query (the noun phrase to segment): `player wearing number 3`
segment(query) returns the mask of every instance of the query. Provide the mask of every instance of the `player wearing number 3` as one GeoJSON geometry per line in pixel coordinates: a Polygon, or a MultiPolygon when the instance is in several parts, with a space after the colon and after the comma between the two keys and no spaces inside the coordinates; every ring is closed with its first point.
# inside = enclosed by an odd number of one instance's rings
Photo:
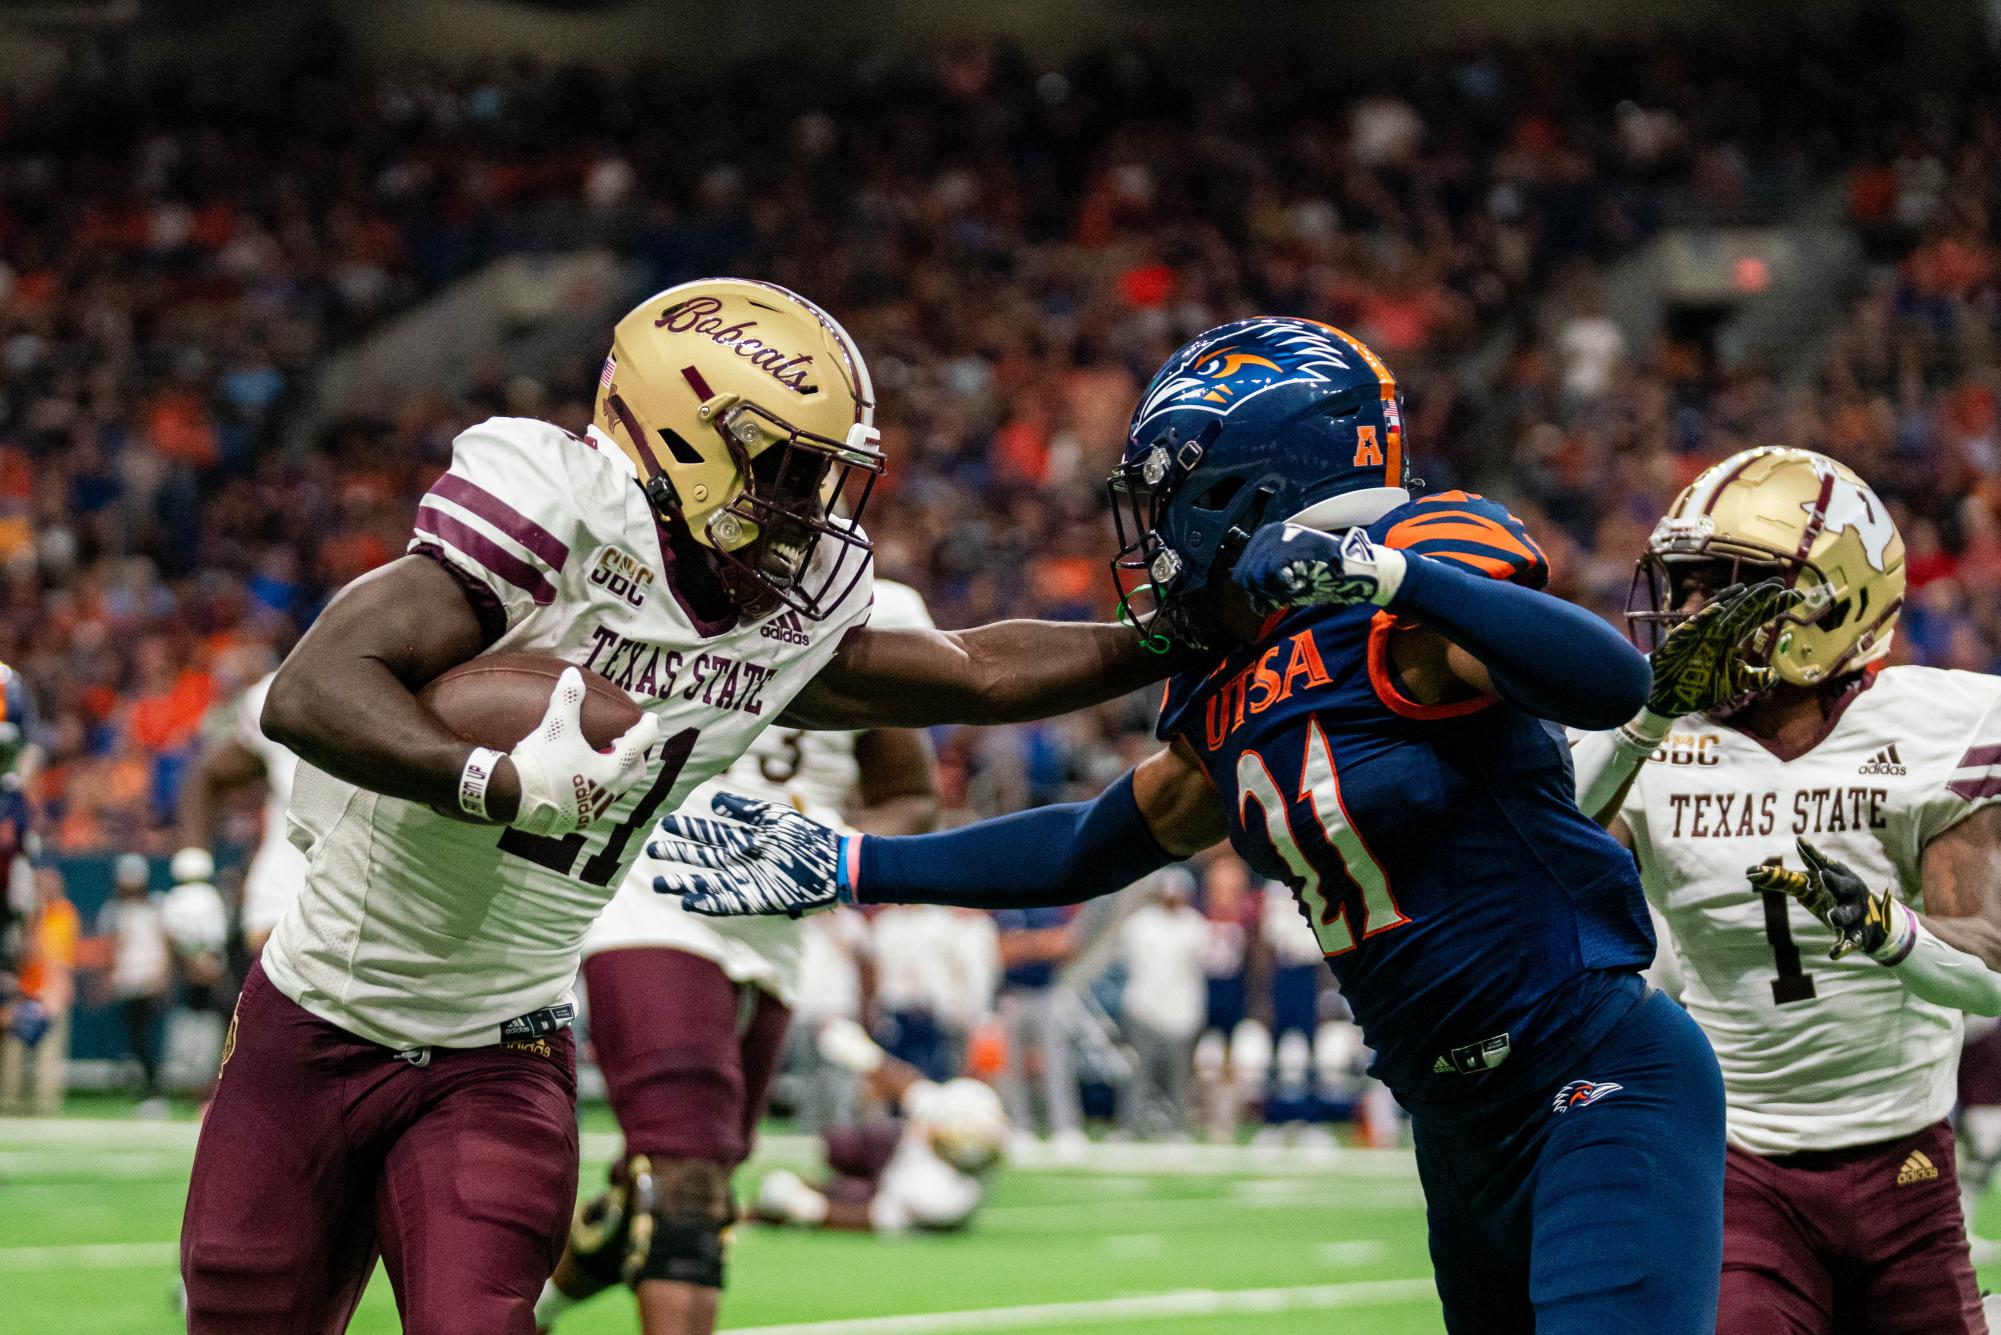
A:
{"type": "Polygon", "coordinates": [[[1170,680],[1159,719],[1163,748],[1099,798],[926,836],[841,838],[795,812],[726,797],[715,819],[680,814],[662,823],[662,852],[704,868],[661,878],[699,912],[798,912],[837,902],[938,902],[986,907],[1063,903],[1111,892],[1225,837],[1261,872],[1290,884],[1377,1056],[1375,1070],[1413,1115],[1438,1288],[1452,1332],[1594,1335],[1607,1331],[1708,1335],[1713,1326],[1721,1242],[1722,1094],[1714,1056],[1684,1012],[1640,982],[1655,947],[1633,859],[1577,808],[1561,723],[1606,729],[1649,698],[1649,665],[1612,627],[1538,590],[1548,571],[1539,547],[1503,507],[1460,492],[1410,499],[1396,385],[1388,369],[1353,337],[1308,320],[1259,319],[1218,327],[1169,359],[1142,399],[1113,489],[1127,543],[1115,566],[1151,596],[1133,615],[1144,633],[1206,648],[1207,662],[1170,680]]]}
{"type": "Polygon", "coordinates": [[[1985,1331],[1957,1193],[1950,1128],[1963,1011],[2001,1011],[2001,680],[1916,666],[1883,667],[1904,593],[1904,548],[1883,502],[1850,469],[1810,451],[1771,448],[1741,452],[1699,476],[1656,528],[1636,582],[1635,621],[1696,631],[1719,611],[1714,591],[1745,580],[1776,579],[1792,591],[1788,604],[1769,607],[1747,657],[1715,656],[1688,665],[1681,699],[1658,698],[1621,731],[1584,739],[1575,751],[1581,802],[1636,851],[1648,894],[1667,921],[1688,1004],[1720,1058],[1729,1109],[1721,1335],[1822,1335],[1833,1330],[1940,1334],[1985,1331]]]}
{"type": "MultiPolygon", "coordinates": [[[[246,981],[218,1090],[199,1142],[181,1241],[191,1332],[343,1331],[379,1251],[408,1331],[425,1335],[529,1335],[534,1301],[563,1245],[578,1173],[570,996],[585,932],[641,851],[646,827],[738,757],[766,726],[876,728],[1031,718],[1085,706],[1159,679],[1170,667],[1119,627],[1009,622],[965,632],[872,628],[868,542],[856,520],[881,468],[869,374],[850,336],[816,305],[771,284],[726,279],[684,284],[643,303],[618,324],[587,435],[524,419],[492,419],[457,437],[450,466],[419,507],[409,555],[341,591],[272,680],[262,725],[302,758],[288,824],[309,862],[305,886],[246,981]],[[468,746],[418,703],[415,692],[447,669],[491,650],[553,655],[607,676],[642,708],[642,720],[606,754],[582,738],[580,677],[564,673],[542,722],[505,755],[468,746]]],[[[697,1201],[677,1242],[696,1286],[708,1281],[716,1213],[697,1201]]]]}

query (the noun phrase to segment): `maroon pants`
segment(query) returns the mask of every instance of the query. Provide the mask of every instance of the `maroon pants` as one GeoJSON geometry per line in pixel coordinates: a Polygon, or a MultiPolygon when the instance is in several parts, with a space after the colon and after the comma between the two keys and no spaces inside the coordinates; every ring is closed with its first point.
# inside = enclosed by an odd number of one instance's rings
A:
{"type": "Polygon", "coordinates": [[[832,1175],[825,1191],[831,1199],[849,1204],[866,1204],[872,1199],[881,1178],[901,1142],[904,1124],[899,1120],[880,1119],[862,1124],[830,1128],[822,1135],[827,1163],[832,1175]]]}
{"type": "Polygon", "coordinates": [[[318,1335],[344,1331],[379,1253],[386,1264],[406,1332],[416,1335],[532,1335],[532,1306],[562,1249],[575,1194],[578,1156],[573,1049],[569,1035],[472,1050],[436,1050],[421,1068],[312,1015],[284,997],[254,965],[242,993],[215,1096],[202,1127],[182,1230],[181,1253],[191,1335],[318,1335]]]}
{"type": "Polygon", "coordinates": [[[717,1162],[733,1167],[747,1158],[783,1048],[790,1011],[762,989],[734,984],[717,965],[696,955],[666,947],[635,947],[599,952],[583,962],[591,1040],[628,1153],[717,1162]]]}
{"type": "Polygon", "coordinates": [[[1962,1048],[1958,1078],[1958,1096],[1961,1104],[1972,1107],[2001,1105],[2001,1027],[1962,1048]]]}
{"type": "Polygon", "coordinates": [[[1766,1158],[1729,1149],[1725,1177],[1725,1239],[1718,1335],[1972,1335],[1986,1330],[1957,1196],[1953,1132],[1942,1121],[1897,1141],[1840,1151],[1766,1158]]]}

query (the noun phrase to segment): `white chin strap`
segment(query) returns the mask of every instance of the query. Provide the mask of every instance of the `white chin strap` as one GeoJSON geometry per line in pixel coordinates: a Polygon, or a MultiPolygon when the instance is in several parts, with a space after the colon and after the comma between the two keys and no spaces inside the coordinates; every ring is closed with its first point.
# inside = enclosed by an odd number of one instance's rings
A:
{"type": "Polygon", "coordinates": [[[1411,496],[1405,487],[1377,487],[1346,493],[1321,500],[1288,517],[1285,522],[1323,532],[1334,532],[1373,523],[1392,510],[1409,502],[1411,496]]]}

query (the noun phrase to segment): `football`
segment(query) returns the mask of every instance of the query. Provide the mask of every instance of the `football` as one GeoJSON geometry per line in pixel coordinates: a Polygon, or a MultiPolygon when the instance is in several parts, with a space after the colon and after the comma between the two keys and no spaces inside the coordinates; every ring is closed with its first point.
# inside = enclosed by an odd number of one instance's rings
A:
{"type": "MultiPolygon", "coordinates": [[[[419,691],[418,700],[466,742],[508,752],[541,721],[560,673],[573,665],[553,656],[519,653],[505,653],[479,656],[442,674],[419,691]]],[[[580,717],[585,735],[595,748],[606,749],[641,718],[641,710],[622,689],[600,674],[579,668],[587,691],[580,717]]]]}

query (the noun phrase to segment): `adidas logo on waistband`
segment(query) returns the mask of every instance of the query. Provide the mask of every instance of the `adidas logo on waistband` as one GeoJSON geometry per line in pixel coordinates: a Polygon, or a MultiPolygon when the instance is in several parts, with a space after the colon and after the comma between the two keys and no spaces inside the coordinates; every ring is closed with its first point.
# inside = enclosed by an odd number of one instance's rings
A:
{"type": "Polygon", "coordinates": [[[1873,756],[1859,767],[1857,772],[1861,775],[1877,775],[1904,776],[1908,772],[1901,759],[1897,744],[1892,744],[1873,756]]]}
{"type": "Polygon", "coordinates": [[[803,647],[810,644],[810,637],[798,614],[792,611],[786,611],[771,620],[760,628],[760,634],[764,637],[803,647]]]}
{"type": "Polygon", "coordinates": [[[1895,1183],[1900,1186],[1937,1179],[1940,1175],[1939,1170],[1930,1158],[1924,1152],[1913,1150],[1900,1167],[1895,1183]]]}

